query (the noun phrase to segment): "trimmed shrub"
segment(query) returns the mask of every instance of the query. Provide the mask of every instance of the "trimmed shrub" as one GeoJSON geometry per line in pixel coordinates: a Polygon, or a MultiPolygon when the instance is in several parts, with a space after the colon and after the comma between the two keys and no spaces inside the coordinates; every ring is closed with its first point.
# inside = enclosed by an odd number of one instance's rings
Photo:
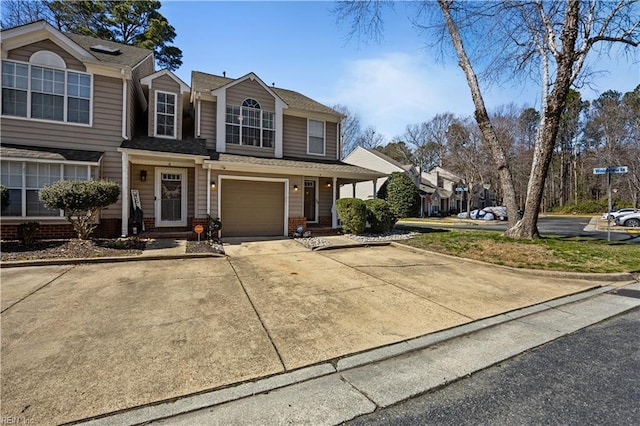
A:
{"type": "Polygon", "coordinates": [[[0,206],[2,213],[10,204],[9,193],[9,189],[5,186],[4,185],[0,185],[0,206]]]}
{"type": "Polygon", "coordinates": [[[392,212],[396,218],[410,217],[414,217],[418,215],[420,206],[420,198],[418,189],[409,176],[404,173],[398,172],[393,172],[386,183],[387,196],[386,200],[389,204],[392,212]]]}
{"type": "Polygon", "coordinates": [[[18,225],[17,230],[17,235],[20,240],[23,244],[32,244],[35,240],[35,236],[40,226],[39,222],[25,222],[27,223],[22,223],[18,225]]]}
{"type": "Polygon", "coordinates": [[[367,220],[371,226],[371,231],[375,233],[382,233],[387,232],[392,228],[395,223],[395,218],[388,203],[384,200],[380,199],[370,199],[365,201],[365,203],[367,210],[367,220]]]}
{"type": "Polygon", "coordinates": [[[366,223],[367,211],[365,203],[363,200],[355,198],[345,198],[336,200],[336,205],[338,216],[342,222],[342,228],[345,233],[360,234],[366,230],[366,223]]]}
{"type": "Polygon", "coordinates": [[[71,223],[79,239],[87,239],[97,226],[95,221],[98,210],[116,202],[120,194],[120,188],[116,183],[102,180],[100,181],[60,181],[42,188],[39,193],[40,200],[49,208],[63,210],[65,218],[71,223]]]}

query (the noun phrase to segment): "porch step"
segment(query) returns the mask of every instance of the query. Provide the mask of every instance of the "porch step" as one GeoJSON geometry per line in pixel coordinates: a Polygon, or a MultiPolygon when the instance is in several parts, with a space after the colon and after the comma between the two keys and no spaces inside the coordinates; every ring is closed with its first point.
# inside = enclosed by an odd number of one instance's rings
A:
{"type": "Polygon", "coordinates": [[[307,226],[306,230],[310,232],[311,232],[312,236],[329,236],[342,235],[342,233],[341,228],[335,229],[336,228],[317,226],[307,226]]]}

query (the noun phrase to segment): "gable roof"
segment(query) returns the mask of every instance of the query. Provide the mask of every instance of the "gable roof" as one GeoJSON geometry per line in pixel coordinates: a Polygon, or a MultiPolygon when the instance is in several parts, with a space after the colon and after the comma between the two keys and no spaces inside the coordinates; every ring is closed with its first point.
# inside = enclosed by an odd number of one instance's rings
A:
{"type": "MultiPolygon", "coordinates": [[[[67,45],[66,50],[80,61],[97,62],[134,67],[148,57],[153,55],[153,51],[97,38],[88,36],[62,32],[43,20],[33,22],[1,30],[3,43],[9,39],[16,38],[20,46],[34,42],[29,38],[34,37],[39,40],[49,38],[62,47],[67,45]],[[110,54],[91,50],[91,46],[101,45],[113,49],[119,50],[120,54],[110,54]]],[[[4,49],[12,49],[17,47],[8,47],[5,44],[4,49]]]]}
{"type": "MultiPolygon", "coordinates": [[[[287,104],[291,108],[340,116],[342,115],[334,110],[298,92],[291,90],[266,86],[271,90],[287,104]]],[[[209,92],[230,84],[246,77],[245,75],[239,79],[235,79],[206,73],[198,71],[192,71],[192,82],[191,80],[192,89],[197,92],[209,92]]]]}
{"type": "Polygon", "coordinates": [[[393,165],[406,171],[407,171],[413,167],[412,165],[404,164],[402,164],[383,153],[376,150],[375,149],[363,148],[364,149],[372,154],[393,165]]]}
{"type": "Polygon", "coordinates": [[[190,91],[190,89],[188,85],[178,77],[174,73],[167,69],[163,69],[144,77],[140,79],[140,83],[147,86],[152,86],[152,80],[163,76],[167,76],[177,83],[180,87],[181,93],[186,93],[190,91]]]}
{"type": "Polygon", "coordinates": [[[101,39],[89,36],[67,33],[63,33],[69,38],[84,49],[101,62],[118,64],[119,65],[126,65],[134,67],[154,53],[152,50],[101,39]],[[119,50],[122,54],[116,55],[91,50],[91,46],[100,45],[119,50]]]}

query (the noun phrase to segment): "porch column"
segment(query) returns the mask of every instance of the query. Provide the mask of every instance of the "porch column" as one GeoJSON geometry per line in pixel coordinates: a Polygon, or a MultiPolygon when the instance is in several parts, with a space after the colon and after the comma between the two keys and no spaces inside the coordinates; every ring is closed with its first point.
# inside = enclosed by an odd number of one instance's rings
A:
{"type": "Polygon", "coordinates": [[[332,206],[331,210],[332,216],[332,228],[335,228],[334,229],[338,227],[338,221],[336,205],[336,192],[337,178],[333,176],[332,189],[332,206]]]}
{"type": "Polygon", "coordinates": [[[130,173],[129,166],[129,162],[128,153],[122,151],[122,192],[121,196],[122,204],[122,212],[121,237],[128,237],[128,225],[130,205],[130,192],[129,185],[130,187],[129,178],[130,173]]]}
{"type": "Polygon", "coordinates": [[[207,185],[206,183],[207,191],[207,198],[206,205],[207,215],[211,217],[211,169],[207,167],[207,185]]]}
{"type": "Polygon", "coordinates": [[[373,184],[373,191],[372,198],[377,198],[377,178],[376,178],[372,180],[373,184]]]}

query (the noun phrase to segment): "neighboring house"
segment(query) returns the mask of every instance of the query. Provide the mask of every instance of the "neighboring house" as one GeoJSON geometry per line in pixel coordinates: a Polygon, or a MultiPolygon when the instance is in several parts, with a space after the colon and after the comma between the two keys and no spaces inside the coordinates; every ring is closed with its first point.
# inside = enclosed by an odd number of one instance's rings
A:
{"type": "Polygon", "coordinates": [[[451,172],[437,166],[432,169],[428,172],[422,172],[421,179],[423,183],[429,184],[437,189],[430,196],[424,199],[424,210],[426,215],[448,215],[452,213],[456,213],[466,209],[465,199],[465,184],[463,179],[451,172]]]}
{"type": "Polygon", "coordinates": [[[340,189],[340,198],[350,198],[370,199],[377,197],[377,193],[381,187],[387,180],[389,175],[394,172],[406,173],[416,184],[417,180],[417,173],[412,165],[404,165],[384,154],[376,150],[362,147],[356,147],[353,151],[346,156],[343,161],[349,164],[377,171],[386,175],[375,180],[353,183],[349,185],[343,185],[340,189]]]}
{"type": "Polygon", "coordinates": [[[11,205],[2,215],[2,238],[15,237],[17,225],[29,221],[41,222],[40,236],[74,235],[59,211],[46,209],[38,200],[38,189],[60,179],[108,179],[121,184],[122,194],[119,202],[101,211],[98,236],[128,235],[132,228],[132,190],[141,206],[146,230],[167,231],[189,230],[195,223],[205,223],[208,215],[221,218],[223,236],[288,235],[299,225],[315,224],[338,227],[335,205],[339,185],[374,179],[382,174],[338,161],[341,114],[297,92],[271,87],[253,73],[235,79],[193,71],[191,87],[167,70],[155,71],[152,51],[83,36],[62,33],[42,21],[2,31],[1,183],[9,187],[11,205]]]}

